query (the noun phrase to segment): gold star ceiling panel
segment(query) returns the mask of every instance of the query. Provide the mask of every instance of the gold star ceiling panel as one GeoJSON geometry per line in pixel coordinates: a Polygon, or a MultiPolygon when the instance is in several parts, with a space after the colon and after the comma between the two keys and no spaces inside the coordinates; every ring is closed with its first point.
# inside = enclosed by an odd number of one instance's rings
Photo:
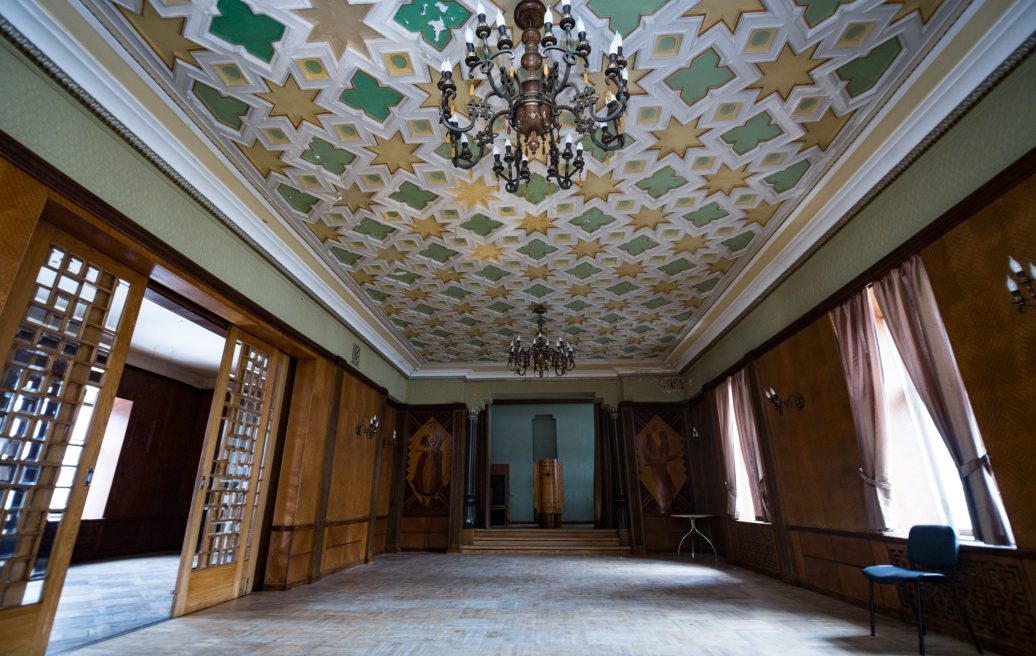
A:
{"type": "MultiPolygon", "coordinates": [[[[532,183],[516,197],[498,187],[487,162],[468,173],[453,169],[438,121],[438,62],[463,58],[463,29],[474,24],[474,0],[409,0],[127,1],[83,0],[91,11],[270,203],[306,244],[322,255],[347,284],[428,363],[499,361],[513,330],[530,335],[533,304],[545,304],[551,333],[564,331],[580,358],[649,363],[665,356],[832,164],[836,162],[969,3],[946,0],[701,0],[574,0],[597,49],[621,32],[632,65],[626,148],[609,156],[595,153],[579,186],[563,192],[545,183],[543,164],[534,162],[532,183]]],[[[458,110],[466,107],[469,81],[459,86],[458,110]]],[[[603,56],[598,50],[591,57],[599,78],[603,56]]],[[[513,4],[497,2],[509,16],[513,4]]],[[[457,67],[455,80],[469,77],[457,67]]]]}

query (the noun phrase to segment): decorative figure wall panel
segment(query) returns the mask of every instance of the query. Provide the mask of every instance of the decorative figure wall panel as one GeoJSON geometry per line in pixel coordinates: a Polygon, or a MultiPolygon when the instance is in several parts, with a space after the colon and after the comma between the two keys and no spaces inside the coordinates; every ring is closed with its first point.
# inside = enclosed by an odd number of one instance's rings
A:
{"type": "Polygon", "coordinates": [[[408,515],[422,515],[441,516],[448,515],[453,443],[452,434],[435,418],[429,418],[410,438],[407,459],[406,479],[407,483],[407,495],[403,512],[408,515]]]}
{"type": "Polygon", "coordinates": [[[660,514],[669,514],[674,502],[679,494],[684,491],[684,485],[687,480],[687,466],[684,450],[683,437],[656,414],[638,433],[635,440],[639,480],[649,494],[660,514]]]}

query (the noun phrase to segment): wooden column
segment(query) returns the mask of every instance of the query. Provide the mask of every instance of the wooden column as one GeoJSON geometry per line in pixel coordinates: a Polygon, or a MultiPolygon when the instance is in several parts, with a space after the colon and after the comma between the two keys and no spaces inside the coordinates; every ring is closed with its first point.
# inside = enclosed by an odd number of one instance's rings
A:
{"type": "Polygon", "coordinates": [[[617,409],[610,409],[610,441],[612,445],[614,466],[615,518],[616,529],[630,529],[627,489],[626,464],[624,444],[620,428],[619,413],[617,409]]]}
{"type": "Polygon", "coordinates": [[[378,432],[373,438],[376,443],[369,512],[369,518],[365,562],[370,562],[374,559],[378,504],[380,489],[380,478],[383,447],[382,445],[383,435],[388,429],[385,422],[387,403],[387,397],[383,395],[381,401],[378,417],[381,424],[378,432]]]}
{"type": "MultiPolygon", "coordinates": [[[[464,501],[465,491],[463,485],[452,484],[450,491],[450,507],[449,511],[447,553],[459,553],[460,549],[463,526],[464,501]]],[[[466,412],[463,407],[452,411],[452,428],[454,439],[454,447],[451,480],[455,482],[463,478],[468,440],[466,433],[466,412]]]]}
{"type": "Polygon", "coordinates": [[[464,498],[463,525],[464,529],[472,529],[476,527],[476,492],[475,494],[477,451],[476,444],[477,440],[479,409],[468,409],[468,418],[466,438],[466,448],[464,488],[465,492],[464,498]]]}

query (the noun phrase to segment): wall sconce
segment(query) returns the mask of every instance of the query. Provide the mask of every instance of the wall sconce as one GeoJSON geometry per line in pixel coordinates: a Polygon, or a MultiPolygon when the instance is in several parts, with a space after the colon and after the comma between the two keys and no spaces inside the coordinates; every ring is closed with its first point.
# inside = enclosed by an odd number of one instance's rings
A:
{"type": "Polygon", "coordinates": [[[791,395],[787,400],[782,400],[775,390],[771,387],[766,390],[765,394],[767,398],[774,406],[779,415],[784,415],[790,407],[794,407],[800,410],[804,409],[804,397],[800,394],[791,395]]]}
{"type": "Polygon", "coordinates": [[[387,448],[396,446],[399,442],[397,431],[393,430],[391,437],[387,437],[383,439],[382,448],[387,448]]]}
{"type": "Polygon", "coordinates": [[[369,439],[373,439],[377,433],[380,426],[379,418],[375,415],[371,417],[367,426],[361,424],[356,426],[356,435],[364,435],[369,439]]]}
{"type": "Polygon", "coordinates": [[[1034,280],[1036,280],[1036,266],[1030,261],[1028,274],[1017,260],[1009,256],[1009,268],[1011,272],[1007,275],[1006,286],[1019,312],[1023,312],[1025,307],[1036,307],[1036,289],[1034,289],[1034,280]],[[1026,299],[1026,290],[1029,294],[1026,299]]]}
{"type": "Polygon", "coordinates": [[[698,430],[696,426],[692,426],[692,431],[691,435],[692,439],[696,439],[694,440],[700,439],[700,435],[698,430]]]}

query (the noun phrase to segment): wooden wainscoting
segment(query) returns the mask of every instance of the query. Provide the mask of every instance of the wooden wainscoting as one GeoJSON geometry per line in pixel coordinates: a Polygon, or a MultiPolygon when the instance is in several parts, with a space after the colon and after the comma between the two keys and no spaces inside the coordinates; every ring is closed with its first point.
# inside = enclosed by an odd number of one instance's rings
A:
{"type": "Polygon", "coordinates": [[[728,523],[731,546],[731,553],[730,558],[737,563],[777,577],[782,575],[778,550],[777,526],[770,524],[739,522],[727,519],[728,523]]]}

